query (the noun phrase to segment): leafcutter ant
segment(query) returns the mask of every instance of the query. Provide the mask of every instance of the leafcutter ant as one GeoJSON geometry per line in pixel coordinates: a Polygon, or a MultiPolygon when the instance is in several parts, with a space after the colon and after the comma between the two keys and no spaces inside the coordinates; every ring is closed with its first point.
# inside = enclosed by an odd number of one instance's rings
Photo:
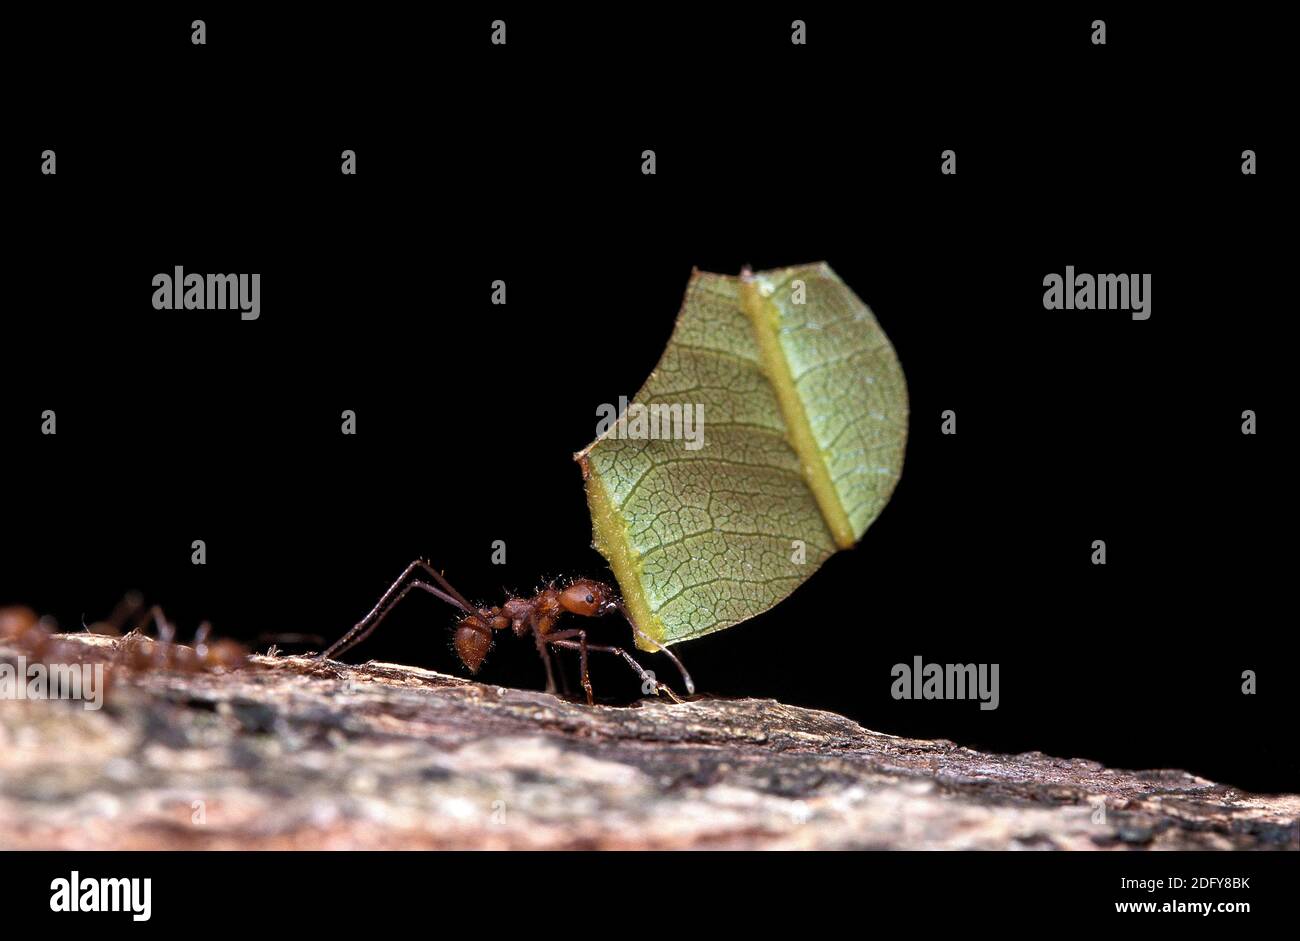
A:
{"type": "Polygon", "coordinates": [[[667,685],[654,679],[624,648],[588,643],[585,629],[555,630],[556,623],[565,612],[586,617],[602,617],[615,612],[621,613],[639,639],[670,658],[681,674],[688,695],[695,692],[693,681],[679,659],[668,649],[652,640],[637,628],[612,586],[591,579],[577,579],[560,588],[548,586],[530,598],[511,596],[499,607],[474,606],[425,560],[413,561],[360,622],[319,655],[320,660],[337,657],[369,636],[399,601],[417,587],[462,611],[453,635],[453,646],[460,660],[471,673],[476,675],[493,644],[493,632],[510,628],[519,637],[531,634],[546,670],[548,694],[557,692],[549,648],[579,651],[581,679],[588,705],[595,704],[588,671],[588,652],[599,652],[620,655],[640,677],[645,691],[665,692],[677,702],[681,702],[667,685]],[[427,575],[436,585],[424,580],[427,575]]]}
{"type": "Polygon", "coordinates": [[[0,638],[36,660],[44,662],[100,660],[132,671],[167,670],[183,672],[234,671],[246,665],[248,649],[233,640],[213,638],[207,621],[200,625],[190,647],[175,642],[175,629],[157,604],[145,610],[138,594],[130,593],[120,602],[108,619],[84,626],[87,633],[120,638],[107,659],[93,648],[86,648],[60,637],[52,619],[38,617],[30,608],[20,606],[0,608],[0,638]],[[142,632],[151,621],[158,636],[152,639],[142,632]],[[123,630],[129,623],[130,627],[123,635],[123,630]]]}
{"type": "Polygon", "coordinates": [[[196,630],[191,647],[174,642],[176,631],[159,606],[154,605],[140,615],[133,628],[119,643],[118,658],[131,668],[139,670],[156,669],[186,672],[207,672],[219,669],[227,671],[240,669],[246,664],[248,651],[243,645],[231,640],[212,638],[210,624],[204,620],[196,630]],[[150,619],[154,622],[157,639],[146,637],[142,629],[150,619]]]}

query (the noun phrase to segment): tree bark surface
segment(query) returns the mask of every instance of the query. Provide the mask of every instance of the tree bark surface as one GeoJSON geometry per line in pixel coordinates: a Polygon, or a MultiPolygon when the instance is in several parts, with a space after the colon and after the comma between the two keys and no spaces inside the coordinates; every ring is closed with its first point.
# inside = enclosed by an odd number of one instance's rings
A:
{"type": "MultiPolygon", "coordinates": [[[[1255,795],[1174,770],[1130,771],[1036,753],[988,755],[941,740],[915,740],[873,732],[835,714],[764,700],[645,701],[630,707],[588,707],[536,691],[497,688],[413,667],[382,663],[351,665],[291,656],[258,656],[244,669],[227,674],[112,669],[103,709],[87,710],[82,702],[0,701],[0,849],[509,849],[854,848],[941,849],[1297,849],[1300,794],[1255,795]]],[[[116,639],[81,633],[59,639],[111,658],[116,639]]],[[[0,662],[15,663],[20,651],[0,646],[0,662]]]]}

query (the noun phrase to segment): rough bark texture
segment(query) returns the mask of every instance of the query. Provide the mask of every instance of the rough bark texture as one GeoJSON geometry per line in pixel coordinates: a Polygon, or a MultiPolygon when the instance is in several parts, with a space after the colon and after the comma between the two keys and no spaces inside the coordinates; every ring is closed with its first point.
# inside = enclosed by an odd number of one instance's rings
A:
{"type": "MultiPolygon", "coordinates": [[[[984,755],[945,741],[910,740],[869,731],[840,716],[761,700],[646,701],[630,708],[586,707],[539,692],[492,687],[411,667],[380,663],[354,666],[295,657],[256,657],[245,670],[229,674],[113,671],[105,708],[90,712],[77,702],[0,701],[0,848],[108,849],[525,848],[1296,849],[1300,795],[1254,796],[1177,771],[1125,771],[1039,754],[984,755]]],[[[116,640],[73,634],[76,641],[110,656],[116,640]]],[[[14,662],[18,652],[0,646],[0,661],[14,662]]]]}

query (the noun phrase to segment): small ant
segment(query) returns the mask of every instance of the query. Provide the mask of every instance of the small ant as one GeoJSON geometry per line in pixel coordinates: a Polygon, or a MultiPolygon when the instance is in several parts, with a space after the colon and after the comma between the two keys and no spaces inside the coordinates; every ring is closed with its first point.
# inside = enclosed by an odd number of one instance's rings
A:
{"type": "Polygon", "coordinates": [[[212,639],[210,622],[203,621],[196,631],[190,647],[175,642],[175,628],[157,604],[144,611],[137,620],[133,629],[119,641],[118,659],[132,669],[141,670],[154,669],[184,672],[208,672],[220,669],[226,671],[237,670],[246,665],[248,652],[245,646],[234,641],[225,639],[212,639]],[[143,635],[143,628],[149,620],[153,621],[157,635],[156,639],[143,635]]]}
{"type": "MultiPolygon", "coordinates": [[[[137,593],[130,593],[115,609],[108,619],[85,627],[86,632],[120,638],[108,663],[136,671],[169,670],[184,672],[211,672],[219,669],[227,671],[239,669],[246,664],[247,648],[232,640],[212,638],[210,625],[204,621],[195,634],[192,647],[174,643],[175,629],[157,604],[141,612],[125,635],[121,632],[133,613],[143,607],[137,593]],[[145,636],[142,631],[152,619],[158,635],[156,639],[145,636]]],[[[70,658],[81,662],[105,660],[99,654],[58,638],[53,620],[40,618],[30,608],[16,606],[0,608],[0,640],[8,641],[24,653],[42,662],[55,662],[70,658]]]]}
{"type": "Polygon", "coordinates": [[[470,673],[476,675],[493,644],[493,632],[511,628],[517,637],[531,633],[547,673],[547,693],[556,693],[554,674],[548,647],[579,650],[581,678],[588,705],[595,705],[587,664],[589,650],[620,655],[642,679],[645,691],[666,692],[674,701],[681,702],[667,685],[657,681],[627,651],[618,647],[588,644],[585,629],[554,630],[558,618],[566,612],[586,617],[602,617],[616,611],[623,615],[638,638],[668,656],[680,671],[688,694],[695,694],[694,683],[677,656],[638,629],[612,587],[592,579],[576,579],[563,588],[547,587],[531,598],[510,596],[500,607],[482,607],[471,604],[428,562],[418,559],[410,564],[379,600],[373,609],[357,624],[317,658],[330,659],[360,643],[373,632],[394,606],[416,587],[463,611],[453,635],[453,648],[470,673]],[[435,580],[438,588],[417,576],[422,573],[435,580]]]}

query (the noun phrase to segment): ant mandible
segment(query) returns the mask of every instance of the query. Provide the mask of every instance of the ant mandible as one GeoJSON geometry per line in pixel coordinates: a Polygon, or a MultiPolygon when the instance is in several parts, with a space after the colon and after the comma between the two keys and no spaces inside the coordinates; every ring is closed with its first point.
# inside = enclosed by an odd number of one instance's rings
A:
{"type": "Polygon", "coordinates": [[[638,629],[612,587],[591,579],[576,579],[563,588],[547,587],[531,598],[509,597],[501,607],[473,606],[429,563],[419,558],[411,563],[380,599],[373,609],[356,625],[320,655],[319,659],[331,659],[360,643],[373,632],[392,609],[412,590],[418,588],[460,609],[464,615],[458,622],[452,639],[455,652],[472,675],[477,673],[493,644],[493,632],[511,627],[517,637],[531,633],[546,670],[548,694],[557,692],[548,647],[580,651],[581,679],[588,705],[595,705],[588,670],[588,651],[620,655],[642,679],[643,689],[667,692],[675,701],[681,702],[667,685],[656,680],[623,648],[588,643],[585,629],[554,630],[557,621],[565,612],[586,617],[601,617],[617,611],[625,617],[637,638],[668,656],[680,671],[688,695],[695,692],[693,681],[677,656],[638,629]],[[419,576],[423,573],[438,583],[436,587],[419,576]]]}

